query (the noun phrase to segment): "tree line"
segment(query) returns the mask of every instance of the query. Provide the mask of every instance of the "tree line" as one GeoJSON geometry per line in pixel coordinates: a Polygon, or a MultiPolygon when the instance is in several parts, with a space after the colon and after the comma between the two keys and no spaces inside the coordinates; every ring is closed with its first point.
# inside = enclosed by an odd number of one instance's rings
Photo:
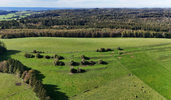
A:
{"type": "Polygon", "coordinates": [[[35,95],[41,99],[39,100],[48,100],[52,99],[48,96],[47,91],[41,80],[38,78],[39,76],[38,72],[35,70],[28,68],[21,63],[20,61],[13,59],[9,59],[6,61],[0,62],[0,72],[14,74],[19,77],[23,79],[24,82],[30,85],[33,89],[33,91],[37,94],[35,95]]]}
{"type": "Polygon", "coordinates": [[[48,29],[44,30],[40,29],[40,30],[35,29],[33,30],[24,29],[22,30],[1,30],[0,33],[0,38],[5,39],[14,38],[31,37],[78,37],[85,38],[83,37],[91,38],[108,37],[133,37],[150,38],[171,38],[171,32],[163,32],[147,31],[143,31],[139,30],[135,31],[129,30],[100,30],[100,29],[98,30],[94,29],[96,30],[90,29],[92,30],[56,30],[48,29]]]}

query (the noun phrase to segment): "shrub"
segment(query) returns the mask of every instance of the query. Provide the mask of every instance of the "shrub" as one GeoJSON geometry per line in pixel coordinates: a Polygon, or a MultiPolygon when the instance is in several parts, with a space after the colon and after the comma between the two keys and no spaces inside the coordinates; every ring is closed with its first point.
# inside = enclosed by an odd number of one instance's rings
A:
{"type": "Polygon", "coordinates": [[[119,47],[116,48],[119,50],[121,50],[121,48],[119,47]]]}
{"type": "Polygon", "coordinates": [[[90,61],[89,63],[90,65],[94,65],[96,63],[94,61],[90,61]]]}
{"type": "Polygon", "coordinates": [[[50,56],[46,55],[47,56],[43,56],[45,57],[43,58],[50,59],[50,56]]]}
{"type": "Polygon", "coordinates": [[[101,58],[98,62],[99,64],[103,64],[103,60],[101,58]]]}
{"type": "Polygon", "coordinates": [[[59,59],[55,59],[54,62],[53,62],[55,66],[59,64],[59,59]]]}
{"type": "Polygon", "coordinates": [[[36,58],[42,58],[42,54],[41,56],[40,53],[37,53],[36,56],[36,58]]]}
{"type": "Polygon", "coordinates": [[[60,59],[64,59],[62,56],[55,54],[52,56],[52,58],[56,58],[60,60],[60,59]]]}
{"type": "Polygon", "coordinates": [[[24,55],[25,58],[33,58],[34,56],[34,55],[26,53],[24,55]]]}
{"type": "Polygon", "coordinates": [[[45,52],[33,50],[33,53],[43,53],[45,52]]]}
{"type": "Polygon", "coordinates": [[[33,53],[37,53],[37,51],[35,50],[33,50],[33,53]]]}
{"type": "Polygon", "coordinates": [[[72,65],[70,66],[74,65],[74,61],[72,59],[69,63],[69,65],[72,65]]]}
{"type": "Polygon", "coordinates": [[[84,58],[85,60],[85,57],[82,53],[81,58],[82,60],[84,58]]]}
{"type": "Polygon", "coordinates": [[[111,51],[111,49],[109,48],[107,48],[106,51],[111,51]]]}
{"type": "Polygon", "coordinates": [[[72,68],[69,69],[69,72],[74,73],[76,73],[78,71],[72,67],[72,68]]]}
{"type": "Polygon", "coordinates": [[[86,63],[85,59],[82,59],[81,63],[79,64],[84,65],[86,64],[86,63]]]}
{"type": "Polygon", "coordinates": [[[105,52],[105,48],[100,48],[100,52],[105,52]]]}
{"type": "Polygon", "coordinates": [[[61,61],[60,61],[58,65],[61,66],[65,65],[65,63],[61,61]]]}
{"type": "Polygon", "coordinates": [[[81,68],[77,68],[77,73],[81,73],[82,71],[82,69],[81,68]]]}
{"type": "Polygon", "coordinates": [[[96,49],[96,52],[99,52],[99,49],[96,49]]]}

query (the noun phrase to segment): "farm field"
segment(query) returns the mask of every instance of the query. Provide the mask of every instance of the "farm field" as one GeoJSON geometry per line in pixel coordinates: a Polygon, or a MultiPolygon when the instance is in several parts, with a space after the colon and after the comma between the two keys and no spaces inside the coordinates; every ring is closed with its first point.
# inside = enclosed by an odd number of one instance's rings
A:
{"type": "MultiPolygon", "coordinates": [[[[58,100],[70,99],[73,100],[91,100],[108,99],[106,100],[116,99],[116,98],[121,100],[126,99],[130,100],[135,99],[148,100],[146,99],[155,100],[160,100],[171,99],[170,93],[171,71],[170,63],[171,49],[171,40],[167,39],[149,38],[60,38],[41,37],[37,38],[26,38],[4,39],[0,39],[2,41],[5,43],[8,51],[0,56],[0,61],[6,60],[10,58],[18,59],[20,61],[26,66],[39,71],[42,75],[40,77],[48,90],[48,94],[55,100],[58,98],[58,100]],[[34,54],[30,52],[34,51],[32,50],[45,51],[40,55],[47,55],[51,56],[55,54],[59,54],[65,58],[59,61],[65,62],[65,66],[53,66],[53,59],[47,59],[43,58],[37,59],[36,57],[32,58],[24,58],[24,54],[27,53],[34,54]],[[70,74],[68,70],[72,67],[68,64],[72,60],[80,64],[82,53],[88,58],[86,61],[94,61],[96,64],[92,66],[84,66],[78,65],[73,67],[76,69],[81,68],[86,71],[84,73],[70,74]],[[114,51],[102,52],[96,52],[96,48],[97,49],[103,48],[101,47],[114,49],[114,51]],[[101,59],[107,63],[105,64],[98,64],[98,61],[101,59]],[[117,50],[117,47],[120,47],[124,50],[117,50]]],[[[13,99],[14,98],[21,97],[21,95],[14,95],[13,99]]],[[[27,92],[30,93],[30,91],[27,92]]]]}
{"type": "Polygon", "coordinates": [[[35,14],[40,12],[28,11],[19,11],[15,13],[10,13],[6,15],[0,15],[0,21],[5,21],[16,20],[18,18],[22,18],[32,15],[30,14],[35,14]]]}

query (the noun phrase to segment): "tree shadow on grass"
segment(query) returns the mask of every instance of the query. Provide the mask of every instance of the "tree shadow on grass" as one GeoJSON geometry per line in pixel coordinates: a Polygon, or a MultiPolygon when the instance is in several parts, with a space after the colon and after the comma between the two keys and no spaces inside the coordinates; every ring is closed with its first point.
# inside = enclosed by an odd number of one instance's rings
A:
{"type": "Polygon", "coordinates": [[[57,85],[46,84],[44,85],[46,89],[48,94],[52,99],[53,100],[68,100],[69,97],[65,95],[67,94],[60,92],[59,91],[59,87],[58,89],[57,85]]]}
{"type": "MultiPolygon", "coordinates": [[[[68,100],[69,97],[64,94],[66,93],[59,92],[59,87],[58,89],[56,85],[52,85],[46,84],[44,85],[47,90],[48,96],[49,96],[53,99],[51,100],[68,100]]],[[[6,60],[11,59],[11,55],[13,55],[18,53],[21,51],[13,50],[7,50],[5,53],[1,54],[0,55],[0,62],[6,60]]],[[[41,73],[41,72],[37,70],[35,70],[37,79],[40,80],[42,80],[46,77],[42,74],[41,73]]],[[[28,70],[33,69],[26,66],[26,70],[28,70]]]]}
{"type": "Polygon", "coordinates": [[[6,60],[11,59],[11,55],[13,55],[19,53],[21,51],[15,50],[8,50],[2,54],[0,54],[0,61],[2,61],[6,60]]]}

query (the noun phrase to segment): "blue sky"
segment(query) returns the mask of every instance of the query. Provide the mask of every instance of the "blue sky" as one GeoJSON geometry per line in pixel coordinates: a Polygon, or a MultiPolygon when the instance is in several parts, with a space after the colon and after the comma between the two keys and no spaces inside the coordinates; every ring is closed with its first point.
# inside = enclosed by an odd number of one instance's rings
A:
{"type": "Polygon", "coordinates": [[[121,7],[120,8],[126,7],[133,8],[138,8],[151,7],[149,8],[156,7],[167,8],[171,8],[171,0],[0,0],[0,7],[63,7],[86,8],[112,8],[110,7],[115,8],[121,7]]]}

